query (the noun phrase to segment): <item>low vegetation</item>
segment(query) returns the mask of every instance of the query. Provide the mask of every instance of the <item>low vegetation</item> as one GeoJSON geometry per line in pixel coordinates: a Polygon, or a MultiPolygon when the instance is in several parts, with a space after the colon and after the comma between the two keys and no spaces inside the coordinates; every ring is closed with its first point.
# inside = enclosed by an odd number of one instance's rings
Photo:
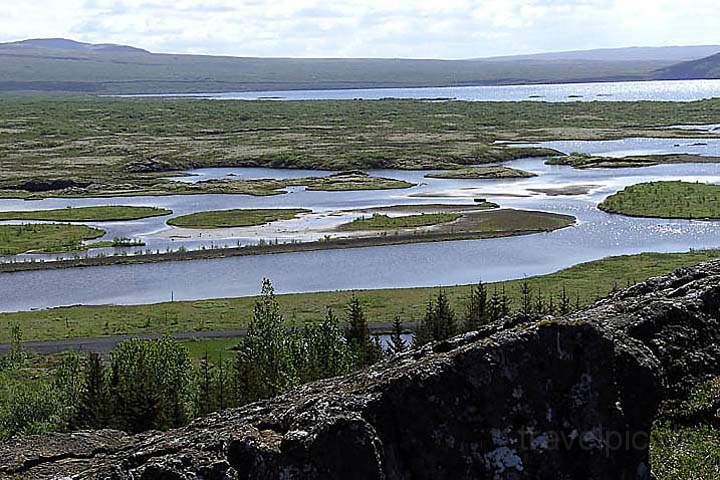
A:
{"type": "Polygon", "coordinates": [[[334,170],[392,168],[411,169],[455,169],[534,156],[555,156],[556,151],[520,148],[494,143],[499,140],[527,142],[558,139],[608,139],[632,136],[702,136],[703,132],[682,132],[656,128],[670,125],[714,123],[720,113],[720,99],[695,102],[593,102],[571,103],[527,102],[428,102],[407,100],[268,102],[183,100],[179,99],[44,99],[16,98],[0,103],[0,195],[24,198],[211,193],[282,194],[282,185],[274,182],[250,181],[238,182],[222,181],[178,185],[165,179],[172,172],[201,167],[254,167],[301,168],[334,170]]]}
{"type": "Polygon", "coordinates": [[[102,230],[82,225],[58,224],[26,224],[22,225],[0,225],[0,255],[14,255],[24,253],[59,253],[80,250],[85,248],[81,242],[101,237],[106,233],[102,230]]]}
{"type": "Polygon", "coordinates": [[[661,480],[689,480],[718,478],[720,474],[720,377],[717,377],[696,388],[687,398],[668,402],[661,407],[659,419],[655,423],[651,437],[651,462],[655,475],[661,480]]]}
{"type": "Polygon", "coordinates": [[[537,176],[533,173],[508,167],[474,167],[426,174],[426,178],[447,179],[497,179],[520,178],[528,178],[537,176]]]}
{"type": "Polygon", "coordinates": [[[616,213],[631,216],[682,219],[720,219],[720,186],[710,184],[675,181],[663,181],[632,185],[617,193],[608,197],[599,205],[600,209],[609,213],[616,213]]]}
{"type": "Polygon", "coordinates": [[[128,221],[152,217],[170,215],[172,211],[165,209],[153,207],[119,206],[94,206],[92,207],[70,207],[59,209],[32,211],[16,211],[0,212],[0,221],[11,220],[27,220],[50,221],[73,222],[95,222],[128,221]]]}
{"type": "Polygon", "coordinates": [[[342,225],[337,229],[348,231],[379,230],[391,230],[405,228],[414,228],[431,226],[449,223],[454,221],[462,216],[456,213],[435,213],[414,215],[396,216],[390,216],[376,213],[370,217],[360,218],[356,219],[351,222],[342,225]]]}
{"type": "Polygon", "coordinates": [[[302,209],[233,209],[229,210],[198,212],[169,219],[166,224],[178,227],[191,228],[210,228],[243,227],[262,225],[276,221],[292,219],[303,213],[310,213],[312,210],[302,209]]]}

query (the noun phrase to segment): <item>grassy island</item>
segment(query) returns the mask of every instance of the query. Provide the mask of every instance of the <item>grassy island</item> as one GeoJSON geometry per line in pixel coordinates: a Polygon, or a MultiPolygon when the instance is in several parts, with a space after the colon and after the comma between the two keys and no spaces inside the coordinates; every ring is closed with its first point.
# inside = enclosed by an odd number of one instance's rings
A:
{"type": "Polygon", "coordinates": [[[191,228],[212,228],[243,227],[263,225],[269,223],[280,220],[288,220],[294,218],[298,215],[304,213],[310,213],[312,210],[304,209],[233,209],[226,210],[199,212],[169,219],[166,224],[178,227],[191,228]]]}
{"type": "Polygon", "coordinates": [[[720,186],[711,184],[682,182],[683,181],[663,181],[638,184],[630,186],[619,192],[606,198],[598,207],[605,212],[638,217],[649,217],[679,219],[720,219],[720,186]]]}
{"type": "Polygon", "coordinates": [[[84,249],[82,242],[101,237],[106,233],[102,230],[81,225],[59,224],[27,224],[25,225],[0,225],[0,255],[14,255],[24,253],[60,253],[84,249]]]}
{"type": "Polygon", "coordinates": [[[386,215],[377,213],[369,217],[356,219],[339,227],[340,230],[354,231],[371,230],[389,230],[405,228],[414,228],[438,225],[453,222],[462,216],[456,213],[434,213],[393,217],[386,215]]]}
{"type": "Polygon", "coordinates": [[[315,177],[286,182],[288,186],[304,186],[310,191],[343,191],[376,190],[401,189],[409,188],[416,185],[405,181],[371,176],[366,173],[352,171],[354,172],[342,172],[326,177],[315,177]]]}
{"type": "Polygon", "coordinates": [[[0,212],[0,220],[4,221],[9,220],[27,220],[50,221],[79,222],[98,222],[121,221],[128,221],[172,214],[170,210],[152,207],[120,206],[94,206],[92,207],[70,207],[59,209],[32,211],[18,211],[0,212]]]}
{"type": "Polygon", "coordinates": [[[491,167],[476,167],[453,170],[427,174],[425,178],[446,179],[493,179],[516,178],[529,178],[537,176],[533,173],[508,167],[499,167],[493,166],[491,167]]]}
{"type": "Polygon", "coordinates": [[[667,164],[690,163],[717,163],[720,158],[689,154],[665,154],[621,157],[611,157],[597,156],[580,153],[575,153],[565,156],[550,157],[545,163],[549,165],[564,165],[579,169],[602,168],[635,168],[667,164]]]}

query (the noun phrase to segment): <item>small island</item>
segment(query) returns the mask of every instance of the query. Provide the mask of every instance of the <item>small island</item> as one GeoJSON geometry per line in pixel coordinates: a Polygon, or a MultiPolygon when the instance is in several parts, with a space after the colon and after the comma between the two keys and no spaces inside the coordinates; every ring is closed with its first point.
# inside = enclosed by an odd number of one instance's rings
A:
{"type": "Polygon", "coordinates": [[[597,207],[605,212],[621,214],[629,216],[677,219],[720,219],[720,186],[711,184],[676,181],[662,181],[633,185],[607,198],[597,207]]]}
{"type": "Polygon", "coordinates": [[[93,206],[89,207],[70,207],[59,209],[28,211],[16,211],[0,212],[0,221],[19,220],[51,221],[74,222],[96,222],[129,221],[160,216],[170,215],[173,211],[165,209],[153,207],[123,206],[93,206]]]}
{"type": "Polygon", "coordinates": [[[365,172],[359,171],[347,171],[338,173],[325,177],[312,177],[295,180],[286,181],[286,186],[305,186],[308,191],[345,191],[378,190],[403,189],[415,186],[415,184],[405,181],[380,177],[373,177],[365,172]]]}
{"type": "Polygon", "coordinates": [[[81,242],[100,238],[106,234],[103,230],[81,225],[61,224],[27,224],[23,225],[0,225],[0,255],[13,255],[27,253],[61,253],[82,250],[88,248],[81,242]]]}
{"type": "Polygon", "coordinates": [[[498,166],[487,166],[485,167],[475,167],[431,173],[425,175],[426,178],[445,179],[495,179],[518,178],[529,178],[537,176],[536,174],[514,168],[498,166]]]}
{"type": "Polygon", "coordinates": [[[281,220],[287,220],[295,218],[300,214],[311,213],[311,210],[298,208],[296,209],[238,209],[198,212],[169,219],[166,224],[177,227],[199,229],[222,228],[243,227],[258,226],[281,220]]]}
{"type": "Polygon", "coordinates": [[[579,169],[602,168],[636,168],[653,166],[665,164],[700,163],[716,163],[720,162],[720,157],[715,157],[690,154],[664,154],[618,157],[610,157],[591,155],[580,153],[574,153],[564,156],[557,156],[549,158],[545,163],[548,165],[564,165],[579,169]]]}

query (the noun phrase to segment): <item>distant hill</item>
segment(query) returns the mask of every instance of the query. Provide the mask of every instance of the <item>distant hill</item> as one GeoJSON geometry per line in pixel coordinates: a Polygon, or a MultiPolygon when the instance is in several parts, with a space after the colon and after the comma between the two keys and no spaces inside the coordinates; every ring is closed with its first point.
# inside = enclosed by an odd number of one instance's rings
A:
{"type": "Polygon", "coordinates": [[[0,48],[5,49],[17,48],[19,51],[36,48],[41,49],[82,51],[86,52],[127,53],[149,53],[149,51],[130,46],[113,44],[94,44],[81,42],[60,38],[48,38],[46,39],[30,39],[14,42],[4,43],[0,43],[0,48]]]}
{"type": "Polygon", "coordinates": [[[0,93],[16,91],[40,92],[71,92],[101,94],[222,92],[234,91],[437,86],[492,85],[602,81],[641,80],[652,78],[658,72],[694,55],[701,56],[716,47],[675,47],[635,49],[616,49],[469,60],[259,58],[197,55],[158,54],[130,46],[110,44],[93,44],[58,38],[36,39],[0,44],[0,93]]]}
{"type": "Polygon", "coordinates": [[[655,78],[662,79],[720,79],[720,53],[708,57],[697,60],[680,63],[666,68],[661,69],[655,74],[655,78]]]}
{"type": "Polygon", "coordinates": [[[610,48],[546,53],[496,57],[487,58],[483,60],[503,61],[514,60],[544,60],[548,61],[571,60],[616,61],[647,61],[682,62],[700,59],[720,52],[720,45],[707,45],[703,46],[679,46],[657,47],[640,47],[610,48]]]}

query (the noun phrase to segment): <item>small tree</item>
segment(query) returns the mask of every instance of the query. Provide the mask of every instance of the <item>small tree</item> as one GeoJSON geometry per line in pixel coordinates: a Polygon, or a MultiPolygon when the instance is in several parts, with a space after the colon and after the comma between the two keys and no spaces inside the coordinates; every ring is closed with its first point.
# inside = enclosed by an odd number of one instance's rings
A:
{"type": "Polygon", "coordinates": [[[521,310],[520,310],[523,315],[530,316],[532,313],[533,306],[532,301],[533,297],[531,288],[526,280],[522,282],[520,287],[521,301],[521,310]]]}
{"type": "Polygon", "coordinates": [[[471,287],[469,298],[466,304],[463,327],[463,331],[472,331],[476,330],[481,326],[487,323],[489,319],[489,308],[486,288],[481,280],[477,285],[471,287]]]}
{"type": "Polygon", "coordinates": [[[271,282],[264,278],[260,296],[255,305],[252,318],[248,327],[247,333],[241,340],[237,348],[235,360],[236,400],[239,405],[280,394],[298,383],[297,377],[290,352],[288,334],[271,282]]]}
{"type": "Polygon", "coordinates": [[[389,349],[391,353],[396,355],[403,352],[407,350],[407,344],[403,337],[403,323],[400,316],[396,315],[394,319],[392,327],[392,331],[390,339],[389,349]]]}
{"type": "Polygon", "coordinates": [[[373,364],[378,358],[376,348],[373,346],[366,318],[363,310],[358,298],[353,294],[347,306],[347,321],[344,335],[348,346],[355,360],[354,364],[358,367],[363,367],[373,364]]]}
{"type": "Polygon", "coordinates": [[[451,337],[457,333],[457,326],[454,312],[445,293],[441,290],[434,301],[430,300],[428,303],[425,316],[418,326],[414,343],[418,346],[434,341],[439,341],[447,339],[451,337]]]}
{"type": "Polygon", "coordinates": [[[108,427],[109,417],[108,411],[110,399],[109,395],[107,373],[99,354],[95,353],[90,353],[85,360],[84,375],[84,388],[80,396],[77,419],[77,423],[80,428],[97,429],[108,427]]]}
{"type": "Polygon", "coordinates": [[[563,285],[559,301],[558,310],[559,314],[563,316],[569,314],[572,310],[571,302],[570,298],[567,293],[565,285],[564,287],[563,285]]]}

